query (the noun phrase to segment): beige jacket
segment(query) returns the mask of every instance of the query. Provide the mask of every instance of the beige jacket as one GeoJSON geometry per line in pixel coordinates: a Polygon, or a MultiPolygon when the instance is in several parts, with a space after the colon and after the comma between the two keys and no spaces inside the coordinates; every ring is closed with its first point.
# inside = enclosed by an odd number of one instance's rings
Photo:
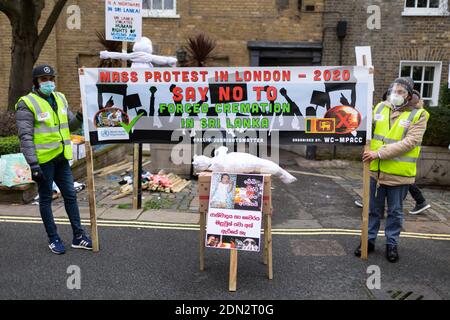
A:
{"type": "MultiPolygon", "coordinates": [[[[382,146],[378,151],[380,159],[389,159],[398,157],[414,148],[418,145],[421,145],[423,137],[427,127],[426,113],[423,113],[416,123],[410,125],[405,138],[399,142],[382,146]]],[[[381,172],[371,172],[371,176],[375,178],[380,184],[392,186],[411,184],[415,183],[415,177],[406,177],[393,175],[381,172]]],[[[418,96],[414,95],[412,100],[403,108],[395,112],[389,102],[385,102],[387,106],[391,108],[391,113],[390,120],[392,125],[400,115],[403,112],[411,110],[415,108],[423,108],[423,101],[418,96]]]]}

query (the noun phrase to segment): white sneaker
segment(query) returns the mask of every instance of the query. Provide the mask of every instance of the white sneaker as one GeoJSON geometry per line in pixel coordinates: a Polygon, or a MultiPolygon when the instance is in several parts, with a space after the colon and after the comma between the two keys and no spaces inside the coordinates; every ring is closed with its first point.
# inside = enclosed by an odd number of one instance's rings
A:
{"type": "Polygon", "coordinates": [[[409,214],[413,215],[417,215],[426,210],[430,208],[431,206],[431,205],[425,202],[422,204],[416,204],[416,205],[413,209],[409,211],[409,214]]]}
{"type": "Polygon", "coordinates": [[[357,207],[362,208],[363,208],[363,203],[359,200],[355,200],[354,203],[357,207]]]}

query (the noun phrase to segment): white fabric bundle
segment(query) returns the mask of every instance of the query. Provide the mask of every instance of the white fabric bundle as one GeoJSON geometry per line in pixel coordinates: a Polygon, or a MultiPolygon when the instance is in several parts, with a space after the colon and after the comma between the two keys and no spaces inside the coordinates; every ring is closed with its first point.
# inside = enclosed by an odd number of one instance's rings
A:
{"type": "Polygon", "coordinates": [[[152,55],[153,50],[152,43],[150,39],[146,37],[142,37],[140,41],[136,42],[133,47],[133,53],[122,53],[118,52],[100,51],[100,59],[108,59],[129,60],[133,62],[132,67],[139,68],[144,68],[153,67],[153,64],[162,65],[168,65],[172,67],[175,67],[177,63],[177,59],[175,57],[152,55]]]}
{"type": "Polygon", "coordinates": [[[214,172],[245,173],[265,173],[277,176],[283,181],[281,182],[288,184],[296,181],[297,179],[272,161],[260,158],[250,154],[237,152],[227,153],[228,148],[224,147],[219,147],[215,152],[215,156],[211,158],[204,156],[199,156],[195,155],[194,158],[193,165],[196,172],[207,170],[214,172]]]}

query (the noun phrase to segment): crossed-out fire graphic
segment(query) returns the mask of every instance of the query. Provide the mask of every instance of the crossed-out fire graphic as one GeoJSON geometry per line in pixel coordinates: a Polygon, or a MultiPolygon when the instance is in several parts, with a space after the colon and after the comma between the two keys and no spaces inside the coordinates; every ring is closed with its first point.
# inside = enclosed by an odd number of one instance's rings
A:
{"type": "Polygon", "coordinates": [[[362,118],[360,113],[355,108],[348,106],[336,106],[327,111],[324,118],[305,118],[305,133],[326,133],[347,134],[352,132],[356,130],[359,126],[361,122],[362,118]]]}

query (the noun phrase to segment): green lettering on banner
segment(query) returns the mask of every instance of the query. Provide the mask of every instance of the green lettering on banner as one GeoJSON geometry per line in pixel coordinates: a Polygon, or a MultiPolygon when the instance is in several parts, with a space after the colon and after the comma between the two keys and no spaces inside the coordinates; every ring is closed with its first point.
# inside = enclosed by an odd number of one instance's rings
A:
{"type": "Polygon", "coordinates": [[[180,124],[181,122],[181,128],[194,128],[194,119],[190,118],[182,118],[180,124]]]}
{"type": "Polygon", "coordinates": [[[250,103],[241,103],[241,108],[240,113],[250,113],[250,103]]]}

